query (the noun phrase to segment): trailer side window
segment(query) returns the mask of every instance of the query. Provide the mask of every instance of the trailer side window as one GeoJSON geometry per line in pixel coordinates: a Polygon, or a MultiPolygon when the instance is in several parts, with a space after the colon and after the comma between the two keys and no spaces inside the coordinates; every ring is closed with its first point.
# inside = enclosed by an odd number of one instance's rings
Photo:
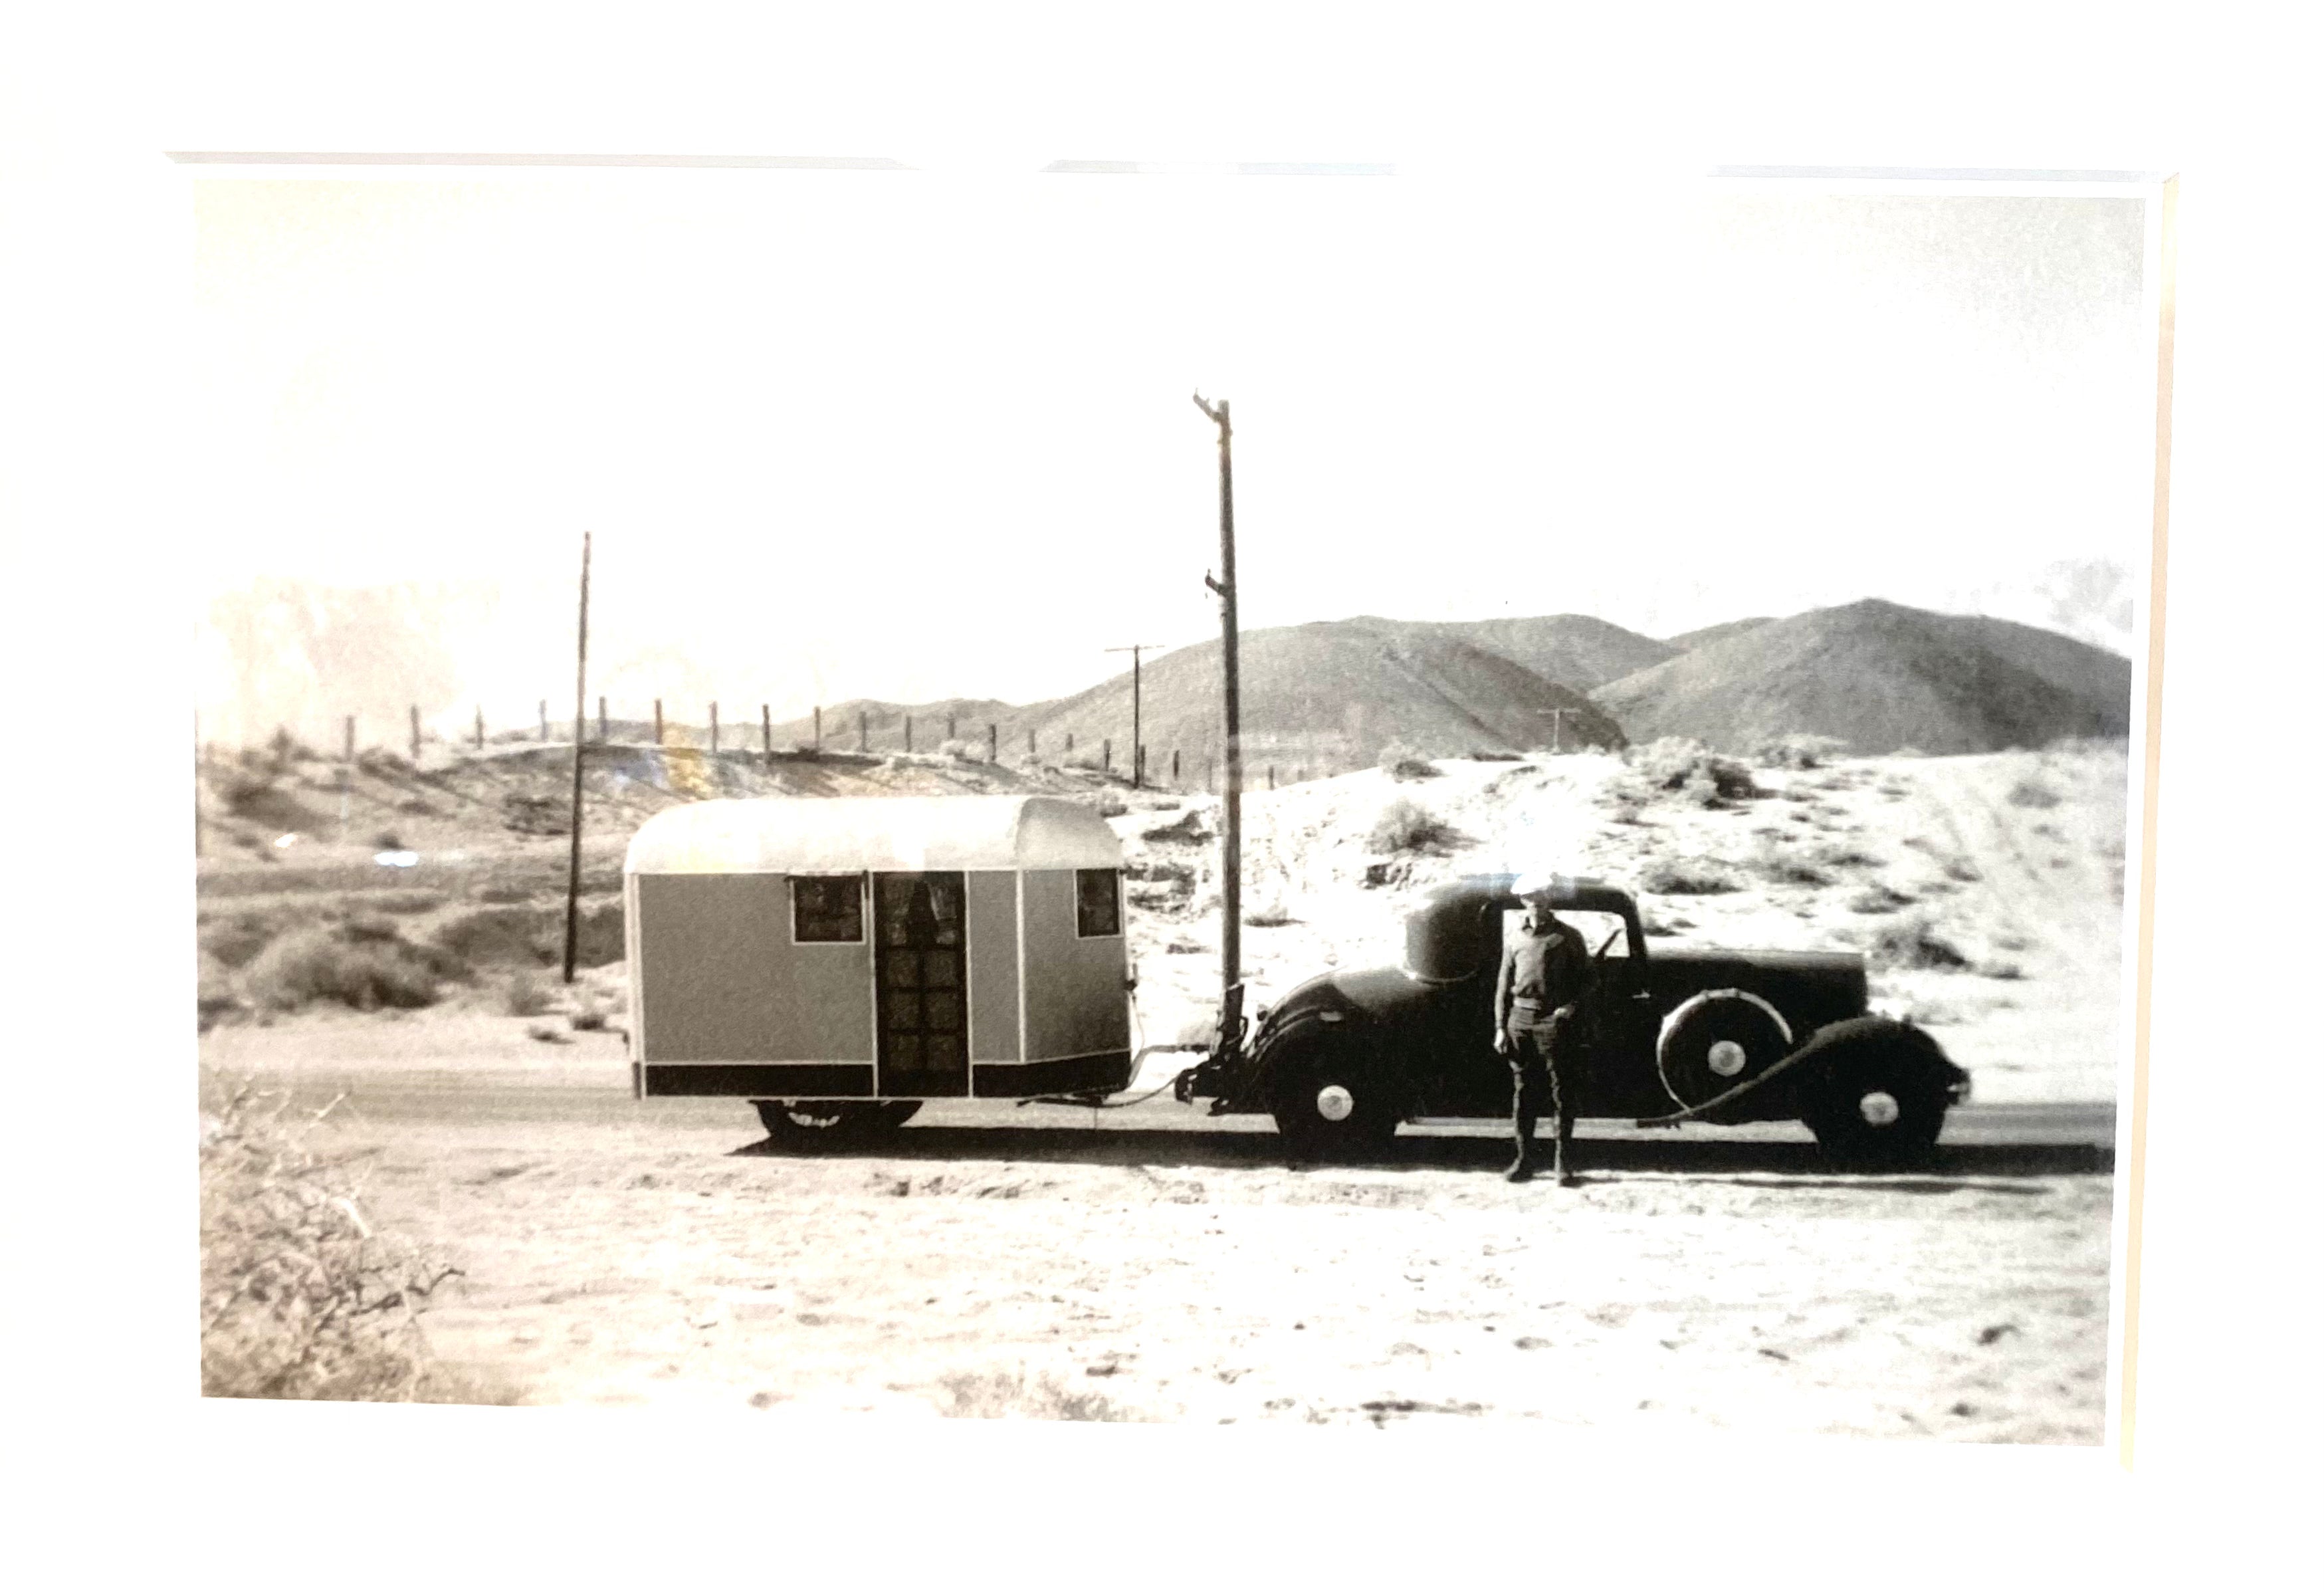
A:
{"type": "Polygon", "coordinates": [[[859,874],[838,876],[796,876],[791,879],[794,913],[794,941],[800,943],[861,943],[864,938],[862,879],[859,874]]]}
{"type": "Polygon", "coordinates": [[[1114,937],[1121,934],[1120,874],[1117,869],[1083,869],[1076,871],[1077,932],[1080,938],[1114,937]]]}

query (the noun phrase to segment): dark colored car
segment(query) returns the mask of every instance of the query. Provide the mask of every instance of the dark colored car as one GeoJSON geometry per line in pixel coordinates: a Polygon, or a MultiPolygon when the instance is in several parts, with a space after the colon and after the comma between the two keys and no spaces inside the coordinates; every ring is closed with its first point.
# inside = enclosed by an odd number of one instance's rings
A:
{"type": "MultiPolygon", "coordinates": [[[[1855,954],[1682,949],[1650,955],[1633,898],[1596,880],[1556,879],[1550,903],[1591,946],[1599,975],[1589,1021],[1591,1049],[1575,1086],[1578,1115],[1655,1123],[1803,1121],[1832,1159],[1853,1164],[1895,1164],[1923,1157],[1933,1147],[1949,1106],[1967,1097],[1969,1077],[1918,1027],[1867,1012],[1866,963],[1855,954]]],[[[1382,1149],[1402,1122],[1417,1117],[1507,1117],[1511,1099],[1508,1064],[1493,1049],[1493,1001],[1507,912],[1521,907],[1513,875],[1468,877],[1434,889],[1409,919],[1403,966],[1329,974],[1303,983],[1259,1015],[1245,1043],[1237,1033],[1179,1081],[1181,1098],[1210,1097],[1213,1113],[1269,1112],[1295,1152],[1312,1158],[1359,1157],[1382,1149]]]]}

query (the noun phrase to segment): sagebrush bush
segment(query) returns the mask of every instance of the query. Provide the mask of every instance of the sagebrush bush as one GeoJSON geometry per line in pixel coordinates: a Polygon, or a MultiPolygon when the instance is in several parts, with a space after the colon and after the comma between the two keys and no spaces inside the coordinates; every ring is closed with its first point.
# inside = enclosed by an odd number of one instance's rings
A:
{"type": "Polygon", "coordinates": [[[1753,853],[1749,864],[1751,871],[1765,881],[1775,883],[1818,887],[1827,886],[1833,882],[1831,875],[1813,860],[1781,845],[1763,842],[1753,853]]]}
{"type": "Polygon", "coordinates": [[[1434,763],[1403,744],[1390,744],[1382,749],[1377,765],[1391,778],[1398,781],[1415,781],[1440,776],[1440,771],[1434,763]]]}
{"type": "Polygon", "coordinates": [[[485,906],[456,914],[438,925],[429,936],[430,942],[470,968],[492,965],[545,966],[553,957],[543,942],[546,912],[524,906],[510,904],[485,906]]]}
{"type": "Polygon", "coordinates": [[[503,991],[503,1007],[507,1014],[518,1017],[535,1017],[547,1013],[553,1003],[553,993],[541,977],[530,970],[520,969],[511,975],[503,991]]]}
{"type": "Polygon", "coordinates": [[[263,1095],[248,1084],[229,1091],[213,1080],[200,1134],[201,1367],[203,1394],[220,1397],[383,1400],[508,1400],[469,1394],[432,1364],[418,1321],[430,1296],[461,1272],[431,1251],[376,1233],[360,1207],[360,1188],[345,1164],[316,1151],[314,1120],[285,1124],[288,1095],[263,1095]]]}
{"type": "Polygon", "coordinates": [[[1802,771],[1818,768],[1847,751],[1848,742],[1832,736],[1811,734],[1790,734],[1763,744],[1757,753],[1761,766],[1802,771]]]}
{"type": "Polygon", "coordinates": [[[1101,1394],[1071,1386],[1048,1374],[1032,1379],[1020,1370],[980,1373],[959,1373],[945,1375],[939,1382],[948,1400],[941,1412],[951,1418],[999,1419],[1022,1418],[1079,1421],[1123,1421],[1132,1417],[1101,1394]]]}
{"type": "Polygon", "coordinates": [[[1697,740],[1666,737],[1623,752],[1628,773],[1613,782],[1613,794],[1618,802],[1637,804],[1646,800],[1675,799],[1711,809],[1764,794],[1744,763],[1712,752],[1697,740]]]}
{"type": "Polygon", "coordinates": [[[1424,851],[1443,845],[1450,837],[1449,827],[1425,808],[1408,799],[1397,798],[1382,809],[1369,837],[1373,850],[1392,853],[1424,851]]]}
{"type": "Polygon", "coordinates": [[[2061,803],[2061,797],[2053,790],[2035,778],[2024,777],[2016,781],[2008,792],[2007,799],[2015,806],[2043,809],[2053,808],[2061,803]]]}
{"type": "Polygon", "coordinates": [[[357,1010],[423,1007],[437,1000],[439,968],[429,956],[402,940],[392,925],[361,922],[297,929],[271,942],[251,964],[244,980],[249,994],[261,1004],[277,1011],[294,1011],[318,1002],[335,1002],[357,1010]]]}
{"type": "Polygon", "coordinates": [[[1737,892],[1741,887],[1725,865],[1698,858],[1658,860],[1648,864],[1638,875],[1637,887],[1642,892],[1666,895],[1708,895],[1737,892]]]}
{"type": "Polygon", "coordinates": [[[1875,968],[1916,970],[1958,970],[1969,965],[1969,958],[1952,943],[1937,933],[1928,916],[1916,912],[1879,928],[1867,949],[1868,959],[1875,968]]]}

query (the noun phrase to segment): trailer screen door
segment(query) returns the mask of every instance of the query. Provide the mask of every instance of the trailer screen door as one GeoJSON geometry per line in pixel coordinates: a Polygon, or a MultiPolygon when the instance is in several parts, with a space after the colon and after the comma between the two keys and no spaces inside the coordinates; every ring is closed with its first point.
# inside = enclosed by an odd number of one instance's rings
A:
{"type": "Polygon", "coordinates": [[[878,1092],[897,1097],[965,1096],[968,1092],[964,878],[962,873],[878,874],[875,882],[876,976],[878,986],[878,1092]]]}

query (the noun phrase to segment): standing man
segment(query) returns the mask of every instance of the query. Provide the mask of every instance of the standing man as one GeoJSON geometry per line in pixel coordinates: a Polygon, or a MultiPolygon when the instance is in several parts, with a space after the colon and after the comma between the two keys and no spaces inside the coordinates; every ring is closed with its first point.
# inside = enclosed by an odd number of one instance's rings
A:
{"type": "Polygon", "coordinates": [[[1513,1080],[1513,1123],[1517,1154],[1506,1177],[1512,1182],[1528,1181],[1535,1172],[1533,1143],[1545,1087],[1556,1123],[1554,1170],[1560,1186],[1572,1186],[1576,1179],[1567,1162],[1573,1120],[1572,1086],[1578,1077],[1587,1017],[1587,1002],[1595,985],[1595,967],[1578,934],[1552,913],[1546,890],[1526,893],[1526,915],[1504,954],[1495,991],[1496,1050],[1508,1060],[1513,1080]]]}

